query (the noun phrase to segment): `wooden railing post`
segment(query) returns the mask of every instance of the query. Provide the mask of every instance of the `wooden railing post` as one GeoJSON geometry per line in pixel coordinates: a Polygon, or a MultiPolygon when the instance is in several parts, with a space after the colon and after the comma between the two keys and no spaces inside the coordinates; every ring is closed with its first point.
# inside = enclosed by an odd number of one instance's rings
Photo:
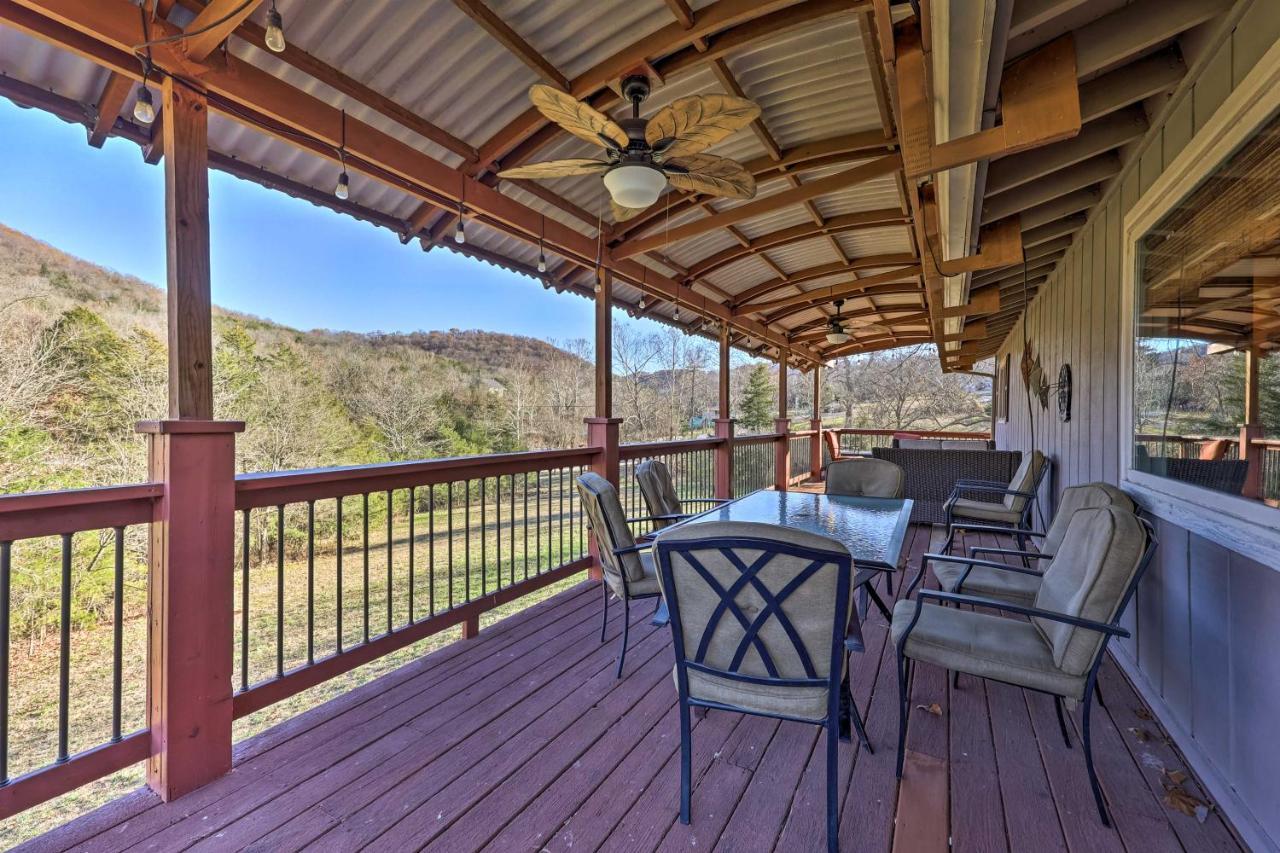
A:
{"type": "Polygon", "coordinates": [[[776,419],[774,424],[775,432],[780,434],[775,440],[774,444],[775,450],[775,489],[779,491],[787,491],[790,477],[790,419],[781,417],[776,419]]]}
{"type": "Polygon", "coordinates": [[[235,485],[234,435],[245,427],[241,422],[168,420],[140,423],[138,429],[148,437],[150,479],[164,484],[164,496],[156,503],[149,548],[147,721],[152,745],[147,774],[149,786],[168,802],[229,772],[232,759],[233,592],[235,485]]]}
{"type": "Polygon", "coordinates": [[[720,418],[715,421],[715,436],[722,441],[715,451],[715,476],[714,497],[722,499],[732,499],[734,495],[734,439],[735,421],[731,418],[720,418]]]}
{"type": "MultiPolygon", "coordinates": [[[[588,446],[596,450],[592,465],[592,470],[619,488],[620,486],[619,435],[621,419],[608,417],[594,417],[586,419],[588,446]]],[[[590,548],[594,561],[588,572],[589,579],[599,579],[603,577],[601,566],[593,537],[590,543],[590,548]]]]}

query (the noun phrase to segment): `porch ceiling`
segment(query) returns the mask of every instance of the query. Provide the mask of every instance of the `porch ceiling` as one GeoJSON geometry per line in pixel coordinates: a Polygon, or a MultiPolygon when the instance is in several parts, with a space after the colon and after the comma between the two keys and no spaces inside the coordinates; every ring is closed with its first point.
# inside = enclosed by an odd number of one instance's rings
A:
{"type": "MultiPolygon", "coordinates": [[[[726,322],[734,345],[806,366],[840,355],[931,339],[941,317],[927,298],[919,242],[895,138],[896,124],[881,62],[877,14],[905,18],[910,6],[860,0],[602,0],[585,5],[564,0],[420,0],[277,0],[289,45],[279,56],[262,45],[268,4],[262,1],[202,67],[177,50],[157,48],[157,65],[203,80],[210,88],[210,165],[393,230],[428,252],[442,246],[541,280],[547,286],[593,298],[596,259],[613,271],[617,306],[713,338],[726,322]],[[533,112],[526,94],[531,83],[548,82],[618,116],[617,79],[639,67],[656,79],[646,114],[685,94],[739,93],[761,104],[761,120],[710,150],[741,161],[755,174],[760,191],[752,202],[709,200],[670,190],[650,211],[625,224],[610,221],[605,190],[594,176],[545,182],[499,181],[494,173],[517,164],[598,153],[533,112]],[[820,333],[839,296],[856,319],[853,342],[831,347],[820,333]],[[335,199],[339,110],[347,114],[350,199],[335,199]],[[459,200],[466,208],[466,244],[452,241],[459,200]],[[540,240],[547,248],[548,272],[536,272],[540,240]]],[[[991,163],[985,202],[994,215],[1022,211],[1026,241],[1049,228],[1057,239],[1072,233],[1102,183],[1120,168],[1115,151],[1146,128],[1141,100],[1172,88],[1182,70],[1176,36],[1206,19],[1217,2],[1158,2],[1162,24],[1123,28],[1123,20],[1155,2],[1020,2],[1014,6],[1010,58],[1032,51],[1064,31],[1076,33],[1085,128],[1080,137],[991,163]]],[[[131,52],[143,29],[131,0],[0,0],[0,94],[86,125],[93,145],[114,134],[137,142],[151,163],[163,156],[156,131],[131,120],[141,66],[131,52]]],[[[1007,271],[982,272],[971,288],[1001,287],[1001,311],[961,332],[967,364],[996,350],[1023,305],[1007,271]]],[[[199,14],[206,0],[156,0],[148,37],[177,33],[199,14]]],[[[1061,239],[1044,250],[1042,267],[1062,256],[1061,239]]]]}

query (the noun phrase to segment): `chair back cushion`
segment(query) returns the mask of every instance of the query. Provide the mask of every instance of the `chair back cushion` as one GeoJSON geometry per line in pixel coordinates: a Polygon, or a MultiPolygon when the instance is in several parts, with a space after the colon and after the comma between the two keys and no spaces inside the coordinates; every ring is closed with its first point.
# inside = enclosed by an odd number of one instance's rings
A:
{"type": "Polygon", "coordinates": [[[904,472],[898,465],[884,460],[872,458],[856,458],[833,463],[827,468],[825,490],[828,495],[860,496],[888,498],[902,498],[904,493],[904,472]]]}
{"type": "MultiPolygon", "coordinates": [[[[647,459],[637,465],[635,472],[635,477],[647,508],[652,517],[682,514],[682,505],[676,492],[669,468],[665,462],[655,459],[647,459]]],[[[671,522],[657,521],[654,526],[659,529],[668,526],[671,522]]]]}
{"type": "MultiPolygon", "coordinates": [[[[841,676],[845,632],[852,610],[852,562],[848,549],[836,540],[792,528],[748,522],[710,522],[676,527],[660,535],[654,547],[660,580],[670,610],[677,644],[677,675],[685,664],[695,697],[742,707],[755,703],[753,691],[785,696],[788,687],[800,689],[796,715],[809,719],[825,715],[823,700],[814,708],[815,689],[826,696],[826,679],[841,676]],[[761,679],[807,681],[799,685],[760,684],[761,679]]],[[[788,714],[762,695],[754,711],[788,714]]]]}
{"type": "Polygon", "coordinates": [[[1064,489],[1058,503],[1057,511],[1043,541],[1042,551],[1049,554],[1056,554],[1061,547],[1068,525],[1073,514],[1080,509],[1103,506],[1115,506],[1130,512],[1135,512],[1135,506],[1131,498],[1118,488],[1108,483],[1096,482],[1071,487],[1064,489]]]}
{"type": "MultiPolygon", "coordinates": [[[[1045,572],[1034,605],[1038,608],[1105,623],[1114,622],[1147,547],[1146,531],[1136,515],[1124,509],[1109,506],[1079,509],[1071,516],[1062,544],[1045,572]]],[[[1033,616],[1033,622],[1051,648],[1055,665],[1071,675],[1083,675],[1091,666],[1104,637],[1098,632],[1033,616]]]]}
{"type": "Polygon", "coordinates": [[[830,430],[824,430],[823,435],[829,456],[833,460],[837,459],[841,456],[841,452],[838,434],[830,430]]]}
{"type": "MultiPolygon", "coordinates": [[[[1030,453],[1024,453],[1018,468],[1010,482],[1009,489],[1025,492],[1033,492],[1038,485],[1045,466],[1045,456],[1037,450],[1030,453]]],[[[1027,498],[1019,495],[1005,495],[1004,504],[1006,508],[1020,513],[1026,508],[1027,498]]]]}
{"type": "Polygon", "coordinates": [[[643,566],[636,552],[616,556],[615,550],[635,546],[635,540],[626,522],[616,489],[605,478],[594,472],[587,472],[577,478],[576,485],[590,526],[600,552],[599,556],[606,576],[612,575],[615,588],[624,576],[629,581],[638,581],[644,578],[643,566]]]}

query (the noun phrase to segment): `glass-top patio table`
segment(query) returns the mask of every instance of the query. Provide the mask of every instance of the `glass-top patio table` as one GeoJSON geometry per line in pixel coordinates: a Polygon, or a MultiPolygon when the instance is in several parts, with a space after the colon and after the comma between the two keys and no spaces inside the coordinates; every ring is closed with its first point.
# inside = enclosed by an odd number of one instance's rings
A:
{"type": "MultiPolygon", "coordinates": [[[[718,521],[746,521],[796,528],[832,538],[844,544],[852,555],[855,571],[854,586],[860,591],[861,611],[865,615],[868,596],[887,620],[892,618],[889,609],[870,584],[879,575],[898,570],[913,504],[912,500],[828,495],[803,492],[783,492],[762,490],[688,518],[669,528],[718,521]]],[[[654,621],[666,621],[666,609],[663,603],[654,621]]],[[[860,645],[860,638],[850,637],[850,648],[860,645]]]]}

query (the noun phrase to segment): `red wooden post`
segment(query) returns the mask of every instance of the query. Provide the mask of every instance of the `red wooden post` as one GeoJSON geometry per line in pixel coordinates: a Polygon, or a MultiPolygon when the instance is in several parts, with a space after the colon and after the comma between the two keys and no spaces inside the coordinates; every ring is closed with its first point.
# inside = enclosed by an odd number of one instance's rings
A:
{"type": "Polygon", "coordinates": [[[234,434],[242,430],[244,423],[194,420],[168,420],[139,423],[138,430],[148,436],[150,478],[165,485],[164,495],[155,506],[150,538],[148,694],[147,713],[152,755],[148,763],[148,783],[166,802],[191,791],[230,771],[232,756],[233,587],[235,486],[234,434]]]}
{"type": "Polygon", "coordinates": [[[775,442],[775,489],[779,491],[787,491],[790,474],[790,445],[789,441],[790,423],[788,408],[788,354],[786,350],[781,350],[779,360],[778,389],[778,415],[774,425],[774,431],[782,435],[775,442]]]}
{"type": "Polygon", "coordinates": [[[476,638],[480,631],[479,618],[479,614],[468,616],[462,624],[461,636],[464,640],[476,638]]]}
{"type": "Polygon", "coordinates": [[[1245,481],[1241,493],[1244,497],[1259,499],[1262,493],[1261,470],[1262,457],[1265,450],[1252,444],[1253,440],[1263,438],[1264,430],[1261,418],[1259,375],[1260,365],[1260,350],[1250,348],[1245,351],[1245,401],[1244,421],[1240,430],[1238,458],[1247,462],[1245,481]]]}
{"type": "Polygon", "coordinates": [[[714,497],[724,499],[732,499],[734,495],[733,479],[734,473],[734,435],[735,421],[730,418],[720,418],[715,421],[715,436],[723,441],[716,449],[715,462],[715,492],[714,497]]]}
{"type": "MultiPolygon", "coordinates": [[[[619,437],[620,419],[605,417],[586,418],[588,446],[596,450],[592,465],[592,470],[616,486],[620,486],[619,437]]],[[[588,572],[589,579],[601,579],[603,575],[594,537],[588,545],[594,560],[588,572]]]]}
{"type": "Polygon", "coordinates": [[[812,480],[816,481],[821,479],[823,470],[822,460],[823,442],[822,434],[821,405],[822,366],[815,366],[813,370],[812,414],[810,428],[813,432],[810,441],[810,475],[812,480]]]}

